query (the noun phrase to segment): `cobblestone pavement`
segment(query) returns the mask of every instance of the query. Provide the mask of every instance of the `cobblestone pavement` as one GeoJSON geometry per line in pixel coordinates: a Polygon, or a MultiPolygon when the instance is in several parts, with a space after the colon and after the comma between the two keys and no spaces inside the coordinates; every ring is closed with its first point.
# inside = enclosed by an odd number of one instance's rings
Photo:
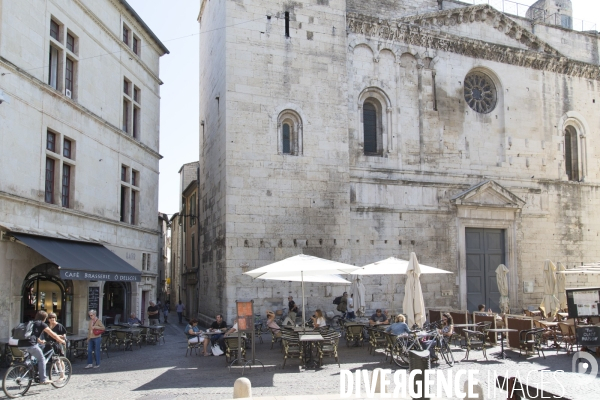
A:
{"type": "MultiPolygon", "coordinates": [[[[111,351],[108,358],[104,357],[100,369],[84,370],[85,360],[78,360],[73,363],[74,374],[66,388],[60,389],[33,385],[26,397],[33,399],[49,396],[59,396],[63,399],[170,399],[177,398],[224,399],[233,398],[233,382],[241,376],[241,367],[235,367],[228,371],[224,356],[218,357],[186,356],[186,341],[181,324],[169,324],[166,330],[166,344],[154,346],[148,345],[129,351],[111,351]]],[[[489,361],[484,360],[481,352],[472,351],[470,356],[474,361],[458,362],[452,369],[442,364],[436,368],[447,378],[451,372],[454,379],[458,379],[461,390],[467,374],[454,378],[460,370],[474,370],[487,398],[506,399],[506,392],[496,388],[494,397],[493,374],[514,376],[519,375],[522,380],[539,387],[541,371],[566,371],[556,373],[557,380],[550,374],[543,374],[545,390],[572,400],[588,400],[600,398],[600,379],[572,372],[572,356],[561,350],[558,354],[553,350],[547,350],[545,359],[538,357],[519,357],[518,353],[507,351],[512,359],[499,361],[492,356],[498,349],[489,349],[488,354],[489,361]]],[[[254,397],[327,394],[340,394],[340,370],[333,359],[326,359],[324,367],[318,370],[302,370],[297,359],[288,360],[285,369],[281,369],[283,357],[278,343],[271,351],[270,335],[263,335],[264,343],[256,343],[256,357],[265,364],[265,369],[254,367],[250,372],[247,368],[244,376],[251,380],[254,397]]],[[[339,355],[342,369],[354,372],[359,369],[393,368],[381,353],[369,354],[367,347],[347,347],[343,338],[340,342],[339,355]]],[[[455,360],[464,358],[464,351],[453,347],[455,360]]],[[[362,395],[366,395],[363,386],[362,395]]]]}

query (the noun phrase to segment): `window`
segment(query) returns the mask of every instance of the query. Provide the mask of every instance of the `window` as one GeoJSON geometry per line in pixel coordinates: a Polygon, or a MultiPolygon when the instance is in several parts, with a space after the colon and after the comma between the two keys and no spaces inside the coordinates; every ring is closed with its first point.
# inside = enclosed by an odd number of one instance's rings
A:
{"type": "Polygon", "coordinates": [[[196,197],[196,193],[194,193],[190,198],[190,206],[189,208],[190,212],[189,221],[190,219],[189,225],[193,227],[196,223],[196,197]]]}
{"type": "Polygon", "coordinates": [[[496,87],[492,79],[486,74],[479,72],[471,72],[465,77],[464,84],[464,98],[469,107],[478,113],[486,114],[490,112],[495,108],[497,101],[497,94],[496,87]]]}
{"type": "Polygon", "coordinates": [[[54,88],[58,90],[58,82],[59,56],[59,52],[57,48],[53,46],[50,46],[49,59],[49,75],[48,84],[54,88]]]}
{"type": "Polygon", "coordinates": [[[138,178],[139,174],[139,172],[134,170],[132,170],[132,174],[131,183],[133,186],[139,186],[138,178]]]}
{"type": "Polygon", "coordinates": [[[134,138],[138,138],[139,136],[139,127],[140,111],[139,107],[135,106],[133,108],[132,130],[132,134],[134,138]]]}
{"type": "Polygon", "coordinates": [[[67,33],[67,38],[66,45],[67,49],[73,53],[75,53],[75,39],[71,34],[67,33]]]}
{"type": "Polygon", "coordinates": [[[47,142],[46,149],[47,149],[53,152],[56,152],[56,135],[53,133],[49,131],[47,131],[47,142]]]}
{"type": "Polygon", "coordinates": [[[54,202],[54,182],[55,164],[55,160],[47,157],[46,159],[45,180],[45,202],[53,204],[54,202]]]}
{"type": "Polygon", "coordinates": [[[125,99],[123,101],[123,131],[128,132],[129,132],[129,107],[130,107],[129,103],[130,102],[125,99]]]}
{"type": "Polygon", "coordinates": [[[289,15],[290,13],[286,11],[284,15],[285,17],[285,37],[288,38],[290,37],[290,15],[289,15]]]}
{"type": "Polygon", "coordinates": [[[139,47],[139,41],[134,35],[133,40],[133,52],[136,54],[140,54],[138,53],[139,47]]]}
{"type": "Polygon", "coordinates": [[[73,61],[69,58],[66,58],[65,79],[65,89],[69,92],[66,92],[68,98],[72,96],[73,88],[74,69],[74,65],[73,61]]]}
{"type": "Polygon", "coordinates": [[[134,86],[133,96],[133,100],[138,103],[140,102],[140,92],[139,88],[138,88],[134,86]]]}
{"type": "Polygon", "coordinates": [[[56,40],[59,41],[59,27],[58,23],[51,19],[50,24],[50,36],[56,40]]]}
{"type": "Polygon", "coordinates": [[[62,185],[62,206],[69,208],[69,200],[70,196],[69,196],[71,176],[71,167],[67,164],[63,164],[62,185]]]}
{"type": "Polygon", "coordinates": [[[124,78],[123,85],[123,90],[125,94],[129,95],[130,91],[129,87],[129,81],[125,79],[124,78]]]}
{"type": "Polygon", "coordinates": [[[123,25],[123,42],[127,45],[129,45],[129,28],[128,30],[127,26],[123,25]]]}
{"type": "Polygon", "coordinates": [[[146,270],[146,253],[142,253],[142,269],[143,271],[146,270]]]}
{"type": "Polygon", "coordinates": [[[378,149],[377,142],[377,111],[374,104],[370,103],[364,103],[363,108],[363,119],[364,141],[364,154],[376,154],[378,149]]]}
{"type": "Polygon", "coordinates": [[[191,236],[191,268],[195,268],[196,263],[195,250],[196,246],[195,245],[195,236],[193,233],[191,236]]]}
{"type": "Polygon", "coordinates": [[[302,155],[302,136],[303,128],[299,114],[292,110],[285,110],[280,113],[278,120],[279,147],[278,152],[284,155],[302,155]]]}
{"type": "Polygon", "coordinates": [[[127,182],[127,167],[123,165],[121,167],[121,181],[126,182],[127,182]]]}
{"type": "Polygon", "coordinates": [[[63,156],[67,158],[71,158],[72,143],[71,140],[65,139],[64,138],[63,149],[63,156]]]}
{"type": "Polygon", "coordinates": [[[125,219],[126,218],[127,192],[128,188],[124,186],[121,186],[120,210],[120,221],[122,222],[126,222],[125,219]]]}
{"type": "Polygon", "coordinates": [[[578,142],[577,132],[573,126],[568,126],[565,130],[565,139],[564,137],[565,145],[564,147],[565,151],[565,171],[567,175],[569,181],[580,181],[579,172],[579,165],[578,142]]]}
{"type": "Polygon", "coordinates": [[[137,196],[137,192],[132,190],[131,193],[131,203],[130,212],[131,210],[130,222],[132,225],[136,224],[137,220],[136,219],[136,208],[137,196]]]}

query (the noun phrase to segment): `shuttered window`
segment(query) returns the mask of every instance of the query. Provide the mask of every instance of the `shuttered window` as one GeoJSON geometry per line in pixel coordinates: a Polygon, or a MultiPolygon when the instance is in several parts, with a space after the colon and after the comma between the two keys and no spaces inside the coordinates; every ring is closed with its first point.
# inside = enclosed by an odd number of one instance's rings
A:
{"type": "Polygon", "coordinates": [[[573,128],[569,126],[565,131],[565,171],[570,181],[579,181],[579,162],[578,157],[577,134],[573,128]]]}
{"type": "Polygon", "coordinates": [[[363,118],[364,140],[364,154],[372,154],[377,153],[377,111],[375,107],[372,103],[364,103],[363,108],[363,118]]]}

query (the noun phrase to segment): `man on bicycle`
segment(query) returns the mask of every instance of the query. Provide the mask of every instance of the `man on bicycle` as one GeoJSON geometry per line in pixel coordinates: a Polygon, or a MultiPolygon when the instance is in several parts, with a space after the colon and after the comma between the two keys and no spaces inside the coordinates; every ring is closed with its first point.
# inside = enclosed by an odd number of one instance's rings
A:
{"type": "Polygon", "coordinates": [[[65,344],[65,341],[60,336],[53,332],[45,322],[48,316],[48,314],[44,311],[38,311],[34,319],[31,335],[26,339],[19,340],[18,347],[26,350],[29,354],[37,359],[39,378],[41,384],[49,384],[53,382],[46,377],[46,361],[40,344],[45,343],[44,339],[44,335],[48,335],[58,343],[65,344]]]}

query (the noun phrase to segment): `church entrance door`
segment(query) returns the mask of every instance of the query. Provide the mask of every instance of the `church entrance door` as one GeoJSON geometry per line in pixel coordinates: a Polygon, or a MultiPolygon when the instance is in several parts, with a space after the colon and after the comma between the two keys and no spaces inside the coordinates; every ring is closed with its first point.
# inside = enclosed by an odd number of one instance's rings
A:
{"type": "Polygon", "coordinates": [[[467,309],[471,312],[476,311],[479,304],[485,304],[486,310],[490,308],[495,312],[499,312],[499,299],[500,295],[497,287],[495,270],[501,264],[505,264],[505,230],[500,229],[466,228],[465,232],[466,252],[467,305],[467,309]]]}

